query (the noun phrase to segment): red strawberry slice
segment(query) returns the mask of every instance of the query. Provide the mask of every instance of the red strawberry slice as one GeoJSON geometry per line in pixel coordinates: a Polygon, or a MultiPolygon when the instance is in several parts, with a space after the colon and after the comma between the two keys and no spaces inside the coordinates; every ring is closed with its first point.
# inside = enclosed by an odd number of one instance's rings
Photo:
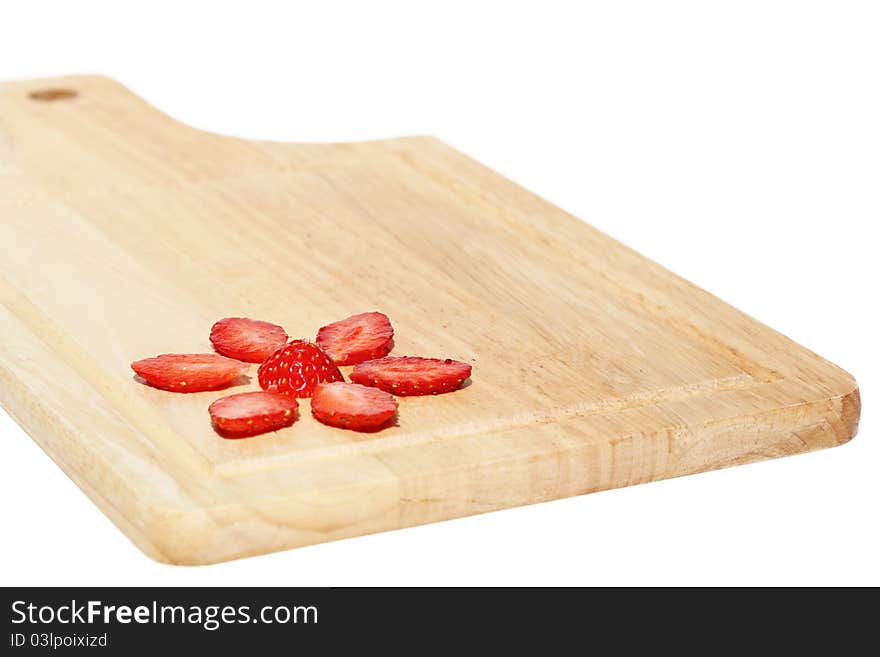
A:
{"type": "Polygon", "coordinates": [[[246,362],[261,363],[288,340],[288,336],[282,327],[268,322],[243,318],[225,318],[215,323],[211,328],[210,338],[215,350],[220,354],[246,362]]]}
{"type": "Polygon", "coordinates": [[[311,401],[312,413],[319,421],[330,426],[359,431],[375,430],[387,424],[397,411],[397,403],[393,396],[378,389],[345,382],[333,382],[316,385],[311,401]]]}
{"type": "Polygon", "coordinates": [[[431,358],[409,357],[387,357],[365,362],[355,366],[350,375],[351,382],[376,387],[399,396],[438,394],[455,390],[470,376],[472,367],[468,364],[450,359],[443,360],[431,358]]]}
{"type": "Polygon", "coordinates": [[[323,327],[318,331],[316,342],[333,360],[338,365],[352,365],[387,355],[391,350],[394,331],[387,316],[379,312],[368,312],[354,315],[323,327]]]}
{"type": "Polygon", "coordinates": [[[301,340],[294,340],[275,351],[259,368],[258,373],[259,384],[264,390],[292,394],[296,397],[309,397],[317,384],[324,382],[341,381],[343,377],[338,368],[329,357],[315,344],[301,340]]]}
{"type": "Polygon", "coordinates": [[[280,429],[292,425],[298,417],[298,403],[295,397],[282,394],[260,391],[235,394],[215,400],[208,408],[215,430],[224,438],[244,438],[280,429]]]}
{"type": "Polygon", "coordinates": [[[132,369],[150,385],[160,389],[176,392],[197,392],[217,389],[227,386],[247,369],[247,364],[215,354],[165,354],[155,357],[136,361],[131,364],[132,369]]]}

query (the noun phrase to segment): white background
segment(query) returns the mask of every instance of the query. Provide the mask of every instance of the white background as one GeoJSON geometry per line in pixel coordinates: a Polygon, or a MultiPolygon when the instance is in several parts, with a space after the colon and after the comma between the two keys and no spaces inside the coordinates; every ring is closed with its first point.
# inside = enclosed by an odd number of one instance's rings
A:
{"type": "Polygon", "coordinates": [[[92,584],[96,585],[705,584],[880,584],[878,511],[880,454],[875,407],[878,383],[877,264],[880,182],[880,12],[873,2],[460,2],[238,3],[3,2],[0,18],[0,80],[92,71],[113,76],[177,119],[214,131],[274,140],[349,140],[428,133],[445,140],[851,371],[860,381],[864,409],[859,437],[838,449],[208,567],[184,568],[154,564],[133,547],[22,431],[0,410],[0,584],[9,585],[92,584]]]}

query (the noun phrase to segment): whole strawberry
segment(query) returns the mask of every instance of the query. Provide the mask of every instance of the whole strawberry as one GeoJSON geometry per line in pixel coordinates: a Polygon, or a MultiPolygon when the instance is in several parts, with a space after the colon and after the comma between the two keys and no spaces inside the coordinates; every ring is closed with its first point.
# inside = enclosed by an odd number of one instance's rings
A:
{"type": "Polygon", "coordinates": [[[290,394],[299,397],[310,397],[316,385],[323,382],[343,381],[342,373],[326,353],[313,343],[301,340],[294,340],[276,350],[258,369],[258,378],[260,385],[264,390],[290,394]]]}

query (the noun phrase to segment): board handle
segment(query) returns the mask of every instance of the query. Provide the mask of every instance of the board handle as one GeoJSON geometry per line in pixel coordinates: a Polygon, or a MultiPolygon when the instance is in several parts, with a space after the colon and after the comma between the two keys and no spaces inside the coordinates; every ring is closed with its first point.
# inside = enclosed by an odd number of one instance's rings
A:
{"type": "Polygon", "coordinates": [[[33,179],[48,181],[54,189],[85,185],[91,187],[125,183],[117,174],[126,170],[125,180],[137,179],[148,185],[178,184],[265,171],[300,169],[331,162],[368,161],[389,151],[416,147],[422,142],[435,142],[434,138],[418,136],[345,143],[285,143],[247,139],[205,131],[183,123],[164,113],[115,80],[101,75],[78,75],[0,83],[0,174],[18,171],[33,179]]]}

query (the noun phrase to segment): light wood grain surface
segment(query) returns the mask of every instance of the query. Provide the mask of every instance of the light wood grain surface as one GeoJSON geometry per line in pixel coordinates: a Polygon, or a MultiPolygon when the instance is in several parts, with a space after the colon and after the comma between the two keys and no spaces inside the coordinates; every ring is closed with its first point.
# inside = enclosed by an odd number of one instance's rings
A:
{"type": "MultiPolygon", "coordinates": [[[[671,477],[842,444],[855,435],[860,409],[858,389],[851,375],[433,138],[412,137],[365,143],[296,145],[248,141],[202,132],[173,121],[110,79],[86,76],[0,84],[0,403],[139,548],[155,559],[176,564],[202,564],[671,477]],[[400,399],[400,425],[376,434],[358,434],[320,425],[307,412],[292,428],[245,441],[222,440],[212,431],[206,408],[223,393],[172,394],[143,386],[133,378],[129,362],[160,353],[210,351],[209,329],[220,316],[247,316],[279,323],[294,337],[314,337],[318,327],[353,313],[376,309],[389,314],[395,327],[395,354],[456,358],[473,364],[471,385],[451,395],[400,399]]],[[[249,382],[230,391],[257,390],[255,365],[249,382]]]]}

